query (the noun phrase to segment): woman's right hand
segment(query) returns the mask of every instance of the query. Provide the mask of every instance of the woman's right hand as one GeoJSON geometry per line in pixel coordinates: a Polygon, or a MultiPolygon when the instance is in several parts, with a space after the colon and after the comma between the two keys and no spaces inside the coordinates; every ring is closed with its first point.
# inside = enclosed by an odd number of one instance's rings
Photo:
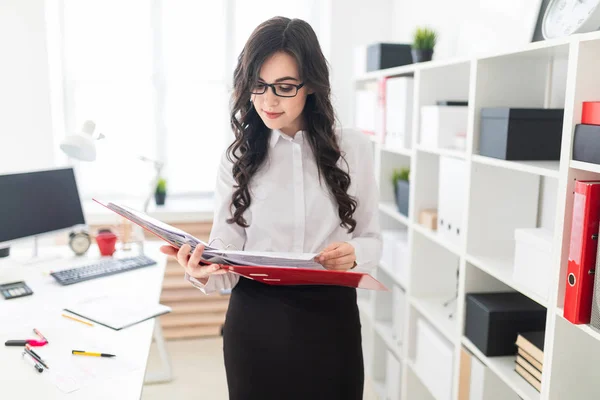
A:
{"type": "Polygon", "coordinates": [[[204,250],[204,246],[200,244],[197,245],[193,253],[190,254],[191,246],[187,244],[185,244],[179,249],[169,245],[161,246],[160,251],[165,254],[176,258],[178,262],[185,270],[187,274],[199,280],[202,284],[206,284],[210,275],[218,275],[227,273],[227,270],[221,268],[219,264],[200,264],[202,254],[204,250]]]}

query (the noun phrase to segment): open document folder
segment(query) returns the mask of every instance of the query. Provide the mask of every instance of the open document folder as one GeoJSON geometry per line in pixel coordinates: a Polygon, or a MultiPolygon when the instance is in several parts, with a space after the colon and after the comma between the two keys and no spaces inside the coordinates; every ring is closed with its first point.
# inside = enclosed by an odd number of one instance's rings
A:
{"type": "Polygon", "coordinates": [[[95,199],[94,200],[99,204],[120,215],[145,229],[177,248],[185,244],[189,244],[193,250],[199,243],[205,247],[201,259],[207,263],[218,263],[225,269],[250,279],[273,285],[302,285],[313,284],[334,285],[376,290],[389,290],[368,273],[351,271],[335,271],[327,270],[313,259],[318,254],[308,253],[286,253],[264,252],[238,251],[223,249],[217,249],[187,233],[179,229],[157,220],[142,212],[110,202],[105,204],[95,199]]]}

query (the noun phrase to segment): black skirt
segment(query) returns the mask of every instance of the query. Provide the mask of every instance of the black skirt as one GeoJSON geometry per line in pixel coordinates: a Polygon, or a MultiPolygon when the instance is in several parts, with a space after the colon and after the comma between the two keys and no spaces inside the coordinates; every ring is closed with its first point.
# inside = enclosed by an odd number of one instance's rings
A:
{"type": "Polygon", "coordinates": [[[352,288],[332,286],[270,286],[241,277],[232,292],[223,331],[224,343],[224,357],[230,400],[268,400],[321,399],[360,400],[363,396],[364,377],[360,319],[356,299],[356,290],[352,288]]]}

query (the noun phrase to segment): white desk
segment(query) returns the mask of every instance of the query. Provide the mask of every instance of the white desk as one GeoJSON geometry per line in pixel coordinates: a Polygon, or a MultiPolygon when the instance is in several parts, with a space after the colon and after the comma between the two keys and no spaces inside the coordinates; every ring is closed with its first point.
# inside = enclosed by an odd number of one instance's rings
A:
{"type": "MultiPolygon", "coordinates": [[[[2,398],[45,399],[139,399],[142,392],[147,360],[152,340],[155,318],[120,331],[116,331],[97,324],[92,327],[61,317],[63,307],[88,297],[109,294],[117,295],[134,293],[139,301],[154,303],[159,301],[166,259],[158,250],[160,242],[146,242],[145,254],[157,261],[156,265],[128,272],[62,287],[50,276],[43,271],[63,269],[92,262],[98,258],[96,246],[92,246],[87,257],[75,257],[66,246],[59,249],[64,258],[33,265],[19,265],[18,261],[11,261],[11,257],[0,260],[0,283],[5,283],[24,280],[33,291],[33,295],[16,299],[6,300],[0,296],[0,387],[2,398]],[[79,390],[66,394],[50,381],[50,375],[59,355],[70,354],[72,350],[90,343],[95,344],[114,354],[132,368],[122,375],[108,379],[89,379],[79,390]],[[48,363],[50,370],[39,373],[21,358],[22,348],[4,346],[5,340],[37,338],[32,328],[38,329],[48,340],[48,345],[33,349],[48,363]]],[[[80,356],[68,356],[85,358],[93,370],[97,363],[110,362],[114,359],[80,356]]],[[[104,369],[109,364],[101,364],[104,369]]]]}

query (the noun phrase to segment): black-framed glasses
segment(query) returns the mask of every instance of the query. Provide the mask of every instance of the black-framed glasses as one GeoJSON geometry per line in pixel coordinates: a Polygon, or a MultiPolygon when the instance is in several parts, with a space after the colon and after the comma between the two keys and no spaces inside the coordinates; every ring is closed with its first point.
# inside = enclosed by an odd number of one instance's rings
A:
{"type": "Polygon", "coordinates": [[[288,83],[282,83],[268,84],[264,82],[258,82],[251,87],[251,94],[260,95],[265,93],[270,86],[273,92],[277,96],[286,98],[295,97],[300,89],[304,86],[304,82],[297,85],[288,83]]]}

